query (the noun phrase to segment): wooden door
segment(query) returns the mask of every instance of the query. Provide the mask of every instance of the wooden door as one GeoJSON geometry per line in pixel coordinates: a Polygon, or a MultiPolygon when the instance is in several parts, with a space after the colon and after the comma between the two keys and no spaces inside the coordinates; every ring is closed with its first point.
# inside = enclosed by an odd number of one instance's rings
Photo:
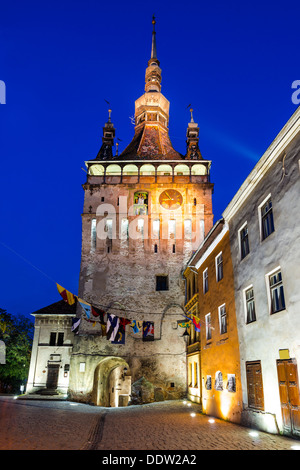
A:
{"type": "Polygon", "coordinates": [[[297,364],[295,359],[289,359],[287,360],[277,360],[278,381],[283,423],[283,430],[285,434],[291,434],[300,437],[300,399],[298,381],[297,364]]]}
{"type": "Polygon", "coordinates": [[[48,364],[48,370],[47,381],[46,385],[47,389],[56,389],[57,387],[58,380],[59,366],[58,364],[48,364]]]}

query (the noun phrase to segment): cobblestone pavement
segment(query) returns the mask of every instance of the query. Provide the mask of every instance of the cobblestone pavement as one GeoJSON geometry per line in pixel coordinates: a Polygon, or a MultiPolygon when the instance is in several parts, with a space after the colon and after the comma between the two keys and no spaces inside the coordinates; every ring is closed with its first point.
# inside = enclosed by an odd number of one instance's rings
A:
{"type": "Polygon", "coordinates": [[[258,432],[257,437],[250,434],[253,430],[221,420],[215,419],[213,423],[209,422],[210,417],[202,414],[198,404],[185,405],[182,401],[172,401],[120,408],[103,408],[63,401],[21,400],[0,396],[0,450],[71,450],[132,451],[136,450],[151,451],[238,450],[290,450],[300,446],[300,441],[281,436],[258,432]]]}

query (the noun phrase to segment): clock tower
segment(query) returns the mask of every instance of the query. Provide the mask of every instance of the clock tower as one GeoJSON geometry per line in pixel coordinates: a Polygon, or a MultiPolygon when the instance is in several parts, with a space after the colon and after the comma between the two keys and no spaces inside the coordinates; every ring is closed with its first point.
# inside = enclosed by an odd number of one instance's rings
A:
{"type": "Polygon", "coordinates": [[[110,109],[108,120],[103,129],[102,145],[96,157],[86,162],[87,178],[83,187],[85,195],[82,217],[82,252],[78,297],[107,313],[107,318],[119,318],[124,324],[122,342],[107,340],[106,327],[93,315],[87,317],[78,305],[77,317],[81,317],[79,333],[74,336],[74,346],[71,360],[70,395],[73,399],[105,406],[118,406],[129,403],[166,400],[184,396],[186,392],[186,344],[183,329],[177,323],[184,320],[185,291],[182,271],[186,263],[213,225],[212,202],[213,185],[210,181],[210,161],[203,158],[199,149],[199,129],[193,118],[192,112],[186,135],[186,155],[181,154],[173,148],[168,132],[170,103],[161,92],[161,68],[157,58],[155,22],[153,17],[151,56],[145,73],[145,93],[135,101],[135,128],[132,140],[121,153],[114,149],[115,132],[110,109]]]}

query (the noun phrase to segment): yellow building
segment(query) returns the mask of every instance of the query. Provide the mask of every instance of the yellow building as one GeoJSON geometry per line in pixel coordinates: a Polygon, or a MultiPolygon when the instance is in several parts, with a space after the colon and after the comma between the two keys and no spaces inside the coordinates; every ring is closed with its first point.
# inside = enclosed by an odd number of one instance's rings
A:
{"type": "Polygon", "coordinates": [[[188,349],[188,395],[191,400],[201,403],[203,412],[209,415],[235,422],[240,422],[242,407],[242,396],[240,372],[240,358],[235,307],[234,282],[228,228],[222,218],[213,227],[190,261],[184,273],[187,283],[187,295],[186,312],[195,314],[200,320],[201,331],[197,333],[193,324],[190,329],[190,335],[188,349]],[[193,276],[198,282],[198,293],[192,282],[193,276]]]}

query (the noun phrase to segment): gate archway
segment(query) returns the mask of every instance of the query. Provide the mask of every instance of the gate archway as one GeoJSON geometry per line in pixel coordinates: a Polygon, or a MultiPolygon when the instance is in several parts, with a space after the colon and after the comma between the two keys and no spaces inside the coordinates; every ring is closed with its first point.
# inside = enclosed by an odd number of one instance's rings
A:
{"type": "Polygon", "coordinates": [[[127,406],[130,398],[131,390],[131,377],[128,363],[123,358],[111,356],[103,359],[101,361],[96,368],[94,374],[94,380],[92,397],[92,401],[96,406],[110,407],[127,406]]]}

